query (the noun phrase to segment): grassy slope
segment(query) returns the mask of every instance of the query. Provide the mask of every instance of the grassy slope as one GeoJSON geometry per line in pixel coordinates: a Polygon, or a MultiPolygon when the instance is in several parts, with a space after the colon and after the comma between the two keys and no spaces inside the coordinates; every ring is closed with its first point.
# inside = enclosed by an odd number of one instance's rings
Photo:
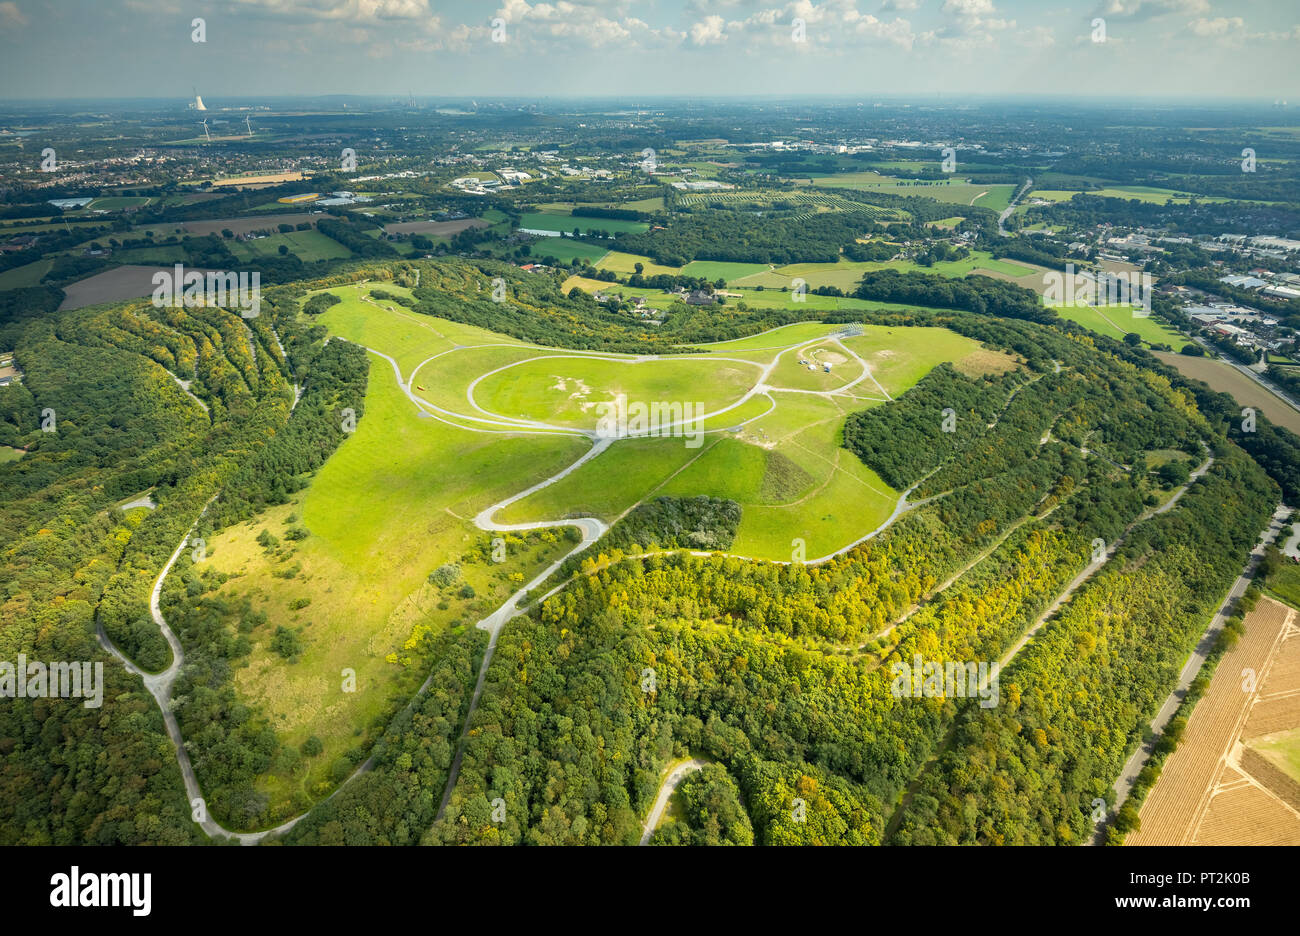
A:
{"type": "Polygon", "coordinates": [[[516,436],[467,432],[421,417],[401,392],[387,363],[373,357],[365,413],[358,426],[293,505],[272,509],[250,524],[240,524],[214,537],[209,554],[217,570],[243,573],[226,584],[224,592],[253,596],[253,608],[268,613],[269,623],[254,632],[255,651],[235,681],[241,696],[264,711],[285,741],[296,746],[314,733],[325,743],[326,755],[315,759],[309,776],[269,778],[266,788],[274,797],[295,783],[317,796],[330,759],[356,743],[355,732],[378,721],[417,686],[423,674],[385,661],[387,654],[400,651],[417,623],[443,628],[460,618],[466,625],[493,611],[515,586],[502,580],[509,572],[539,570],[546,558],[512,555],[505,565],[465,565],[465,579],[479,595],[471,601],[452,596],[447,610],[436,609],[438,597],[424,581],[430,571],[489,537],[468,520],[486,505],[558,470],[579,456],[587,444],[571,437],[516,436]],[[296,511],[311,534],[283,564],[267,556],[255,540],[263,527],[280,537],[286,516],[296,511]],[[306,651],[293,665],[268,651],[269,639],[279,624],[300,630],[306,651]],[[339,675],[344,667],[356,670],[358,692],[342,694],[339,675]],[[301,573],[287,580],[271,573],[301,562],[301,573]],[[311,602],[295,612],[289,605],[301,597],[311,602]]]}
{"type": "Polygon", "coordinates": [[[1122,339],[1127,332],[1138,333],[1146,344],[1165,343],[1178,350],[1191,340],[1154,317],[1134,317],[1132,306],[1112,306],[1103,308],[1085,307],[1067,307],[1053,308],[1058,315],[1108,337],[1122,339]]]}
{"type": "Polygon", "coordinates": [[[567,356],[553,356],[519,364],[485,378],[475,389],[475,398],[479,405],[495,414],[541,420],[554,424],[594,427],[599,415],[594,405],[625,393],[629,404],[663,402],[702,403],[707,413],[736,402],[755,381],[759,370],[735,362],[667,359],[633,363],[628,361],[567,356]]]}

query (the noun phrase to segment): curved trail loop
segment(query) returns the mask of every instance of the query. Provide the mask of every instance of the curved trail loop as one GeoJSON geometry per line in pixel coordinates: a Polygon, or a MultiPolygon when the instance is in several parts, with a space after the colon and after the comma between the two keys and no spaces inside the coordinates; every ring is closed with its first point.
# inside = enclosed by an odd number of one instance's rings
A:
{"type": "MultiPolygon", "coordinates": [[[[470,725],[480,699],[500,631],[509,620],[522,612],[520,602],[530,591],[544,582],[569,558],[588,547],[609,529],[605,522],[595,516],[504,525],[491,519],[498,511],[565,478],[620,439],[654,435],[688,422],[684,419],[652,430],[607,435],[598,431],[497,415],[480,408],[473,398],[473,387],[488,374],[481,375],[466,389],[466,403],[483,416],[452,412],[427,401],[412,391],[415,375],[428,363],[453,351],[498,346],[519,348],[519,344],[456,346],[420,362],[405,380],[396,359],[380,351],[358,345],[391,364],[399,387],[421,414],[462,430],[482,433],[572,435],[591,439],[592,447],[570,465],[530,487],[485,508],[474,517],[475,526],[487,532],[507,532],[572,525],[582,534],[579,543],[509,597],[498,609],[475,625],[490,634],[437,815],[441,819],[455,786],[470,725]]],[[[773,407],[739,425],[761,418],[775,406],[771,393],[790,392],[859,399],[846,391],[869,378],[887,399],[893,399],[876,379],[868,363],[840,341],[839,331],[811,341],[805,340],[768,349],[779,351],[767,364],[713,354],[645,355],[635,358],[615,358],[633,364],[666,358],[677,360],[727,360],[760,368],[758,379],[737,401],[703,416],[706,420],[739,407],[758,394],[767,397],[773,407]],[[863,368],[860,376],[836,389],[822,391],[768,386],[766,382],[787,352],[833,341],[863,368]]],[[[307,812],[269,829],[244,833],[228,830],[209,815],[172,707],[171,690],[184,662],[183,648],[162,614],[160,600],[163,583],[218,493],[207,502],[156,578],[149,603],[152,617],[172,651],[171,665],[157,673],[147,673],[119,650],[97,623],[97,636],[101,646],[131,673],[140,677],[159,705],[169,737],[176,751],[186,792],[198,825],[210,837],[227,837],[249,846],[292,829],[307,812]]],[[[875,530],[836,551],[806,563],[821,564],[877,535],[906,511],[921,504],[908,504],[910,489],[901,495],[891,516],[875,530]]],[[[693,761],[678,766],[661,795],[665,804],[677,782],[699,764],[693,761]]],[[[323,802],[327,802],[373,765],[373,755],[348,776],[323,802]]],[[[568,351],[534,357],[588,357],[609,359],[609,353],[574,354],[568,351]]],[[[413,706],[432,682],[432,673],[406,705],[413,706]]],[[[295,385],[295,407],[302,389],[295,385]]],[[[558,350],[525,344],[542,351],[558,350]]],[[[715,434],[728,429],[704,430],[715,434]]]]}

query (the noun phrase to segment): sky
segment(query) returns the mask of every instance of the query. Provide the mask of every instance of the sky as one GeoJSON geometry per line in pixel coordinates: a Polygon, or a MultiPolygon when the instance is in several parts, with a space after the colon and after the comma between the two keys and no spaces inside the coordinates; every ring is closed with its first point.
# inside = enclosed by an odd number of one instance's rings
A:
{"type": "Polygon", "coordinates": [[[833,95],[926,97],[1040,95],[1118,98],[1242,98],[1300,103],[1300,4],[1297,0],[798,0],[552,0],[0,0],[0,99],[189,97],[194,87],[211,102],[265,96],[346,94],[439,97],[615,96],[624,98],[833,95]]]}

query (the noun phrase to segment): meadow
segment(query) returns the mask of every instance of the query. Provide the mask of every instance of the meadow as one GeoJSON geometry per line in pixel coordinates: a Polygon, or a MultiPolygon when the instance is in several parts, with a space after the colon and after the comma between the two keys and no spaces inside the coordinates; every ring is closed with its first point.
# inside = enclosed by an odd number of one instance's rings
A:
{"type": "MultiPolygon", "coordinates": [[[[476,560],[492,539],[469,519],[482,508],[561,469],[580,455],[588,444],[572,436],[468,432],[422,415],[400,389],[389,363],[373,356],[364,412],[353,433],[293,501],[219,533],[210,540],[209,557],[215,569],[232,576],[219,594],[250,598],[253,612],[265,612],[268,622],[253,633],[254,650],[234,681],[241,698],[262,711],[283,742],[295,746],[316,735],[326,750],[305,774],[266,776],[262,789],[276,799],[300,790],[317,799],[332,786],[324,770],[337,755],[370,738],[422,680],[420,634],[471,625],[497,607],[517,587],[572,546],[555,534],[526,546],[516,536],[503,564],[476,560]],[[458,562],[471,592],[443,591],[425,581],[431,571],[448,562],[458,562]],[[281,625],[295,632],[304,647],[294,663],[271,650],[270,638],[281,625]],[[340,692],[339,674],[345,667],[356,671],[356,692],[340,692]],[[309,535],[289,546],[284,534],[291,527],[305,528],[309,535]],[[285,544],[269,550],[258,539],[264,530],[285,544]]],[[[387,353],[401,352],[402,327],[370,324],[354,326],[387,353]]],[[[356,318],[380,317],[368,309],[352,311],[356,318]]]]}
{"type": "Polygon", "coordinates": [[[649,229],[650,225],[643,222],[594,217],[573,216],[567,213],[532,212],[523,214],[520,219],[519,227],[523,229],[553,231],[569,233],[578,227],[584,234],[590,230],[601,231],[608,235],[624,232],[643,232],[649,229]]]}
{"type": "Polygon", "coordinates": [[[576,260],[588,260],[600,269],[603,259],[611,252],[606,248],[581,242],[569,237],[539,237],[529,245],[529,259],[538,263],[549,257],[554,257],[561,265],[567,265],[576,260]]]}
{"type": "MultiPolygon", "coordinates": [[[[659,274],[701,276],[712,282],[722,278],[729,289],[778,289],[791,286],[794,278],[802,278],[810,289],[833,285],[848,293],[855,289],[864,272],[893,269],[903,272],[928,272],[951,276],[963,276],[973,272],[994,272],[1015,279],[1040,276],[1040,270],[1015,261],[995,259],[986,251],[976,250],[967,259],[939,262],[927,267],[908,260],[876,261],[851,261],[842,258],[834,263],[799,263],[776,267],[769,264],[694,261],[679,268],[660,265],[643,256],[610,250],[595,265],[597,269],[610,270],[623,276],[633,274],[637,263],[641,263],[643,275],[659,274]]],[[[545,245],[534,245],[533,253],[538,256],[550,252],[545,245]]],[[[618,284],[601,283],[603,290],[618,289],[618,284]]]]}
{"type": "Polygon", "coordinates": [[[0,273],[0,290],[7,290],[39,285],[41,279],[49,272],[53,265],[53,259],[46,258],[13,268],[0,273]]]}
{"type": "Polygon", "coordinates": [[[1144,317],[1134,315],[1134,308],[1128,304],[1102,307],[1086,306],[1072,306],[1052,307],[1054,311],[1061,317],[1077,323],[1095,332],[1120,340],[1128,333],[1137,333],[1147,345],[1166,344],[1177,350],[1191,340],[1152,315],[1144,317]]]}
{"type": "Polygon", "coordinates": [[[542,421],[555,425],[595,428],[600,412],[597,405],[624,394],[630,403],[670,402],[702,404],[706,413],[737,403],[756,378],[759,369],[732,361],[707,361],[672,359],[640,361],[556,355],[520,363],[484,377],[472,391],[478,405],[496,415],[542,421]]]}
{"type": "Polygon", "coordinates": [[[264,256],[276,256],[281,245],[305,262],[310,263],[326,259],[343,259],[351,256],[351,252],[336,241],[314,230],[272,234],[262,238],[240,242],[229,242],[230,251],[241,260],[249,261],[264,256]]]}
{"type": "MultiPolygon", "coordinates": [[[[421,361],[459,345],[496,343],[523,345],[517,340],[471,326],[412,312],[401,305],[369,298],[374,289],[410,296],[410,291],[388,283],[367,283],[333,288],[327,291],[341,298],[341,302],[332,306],[315,319],[336,335],[363,346],[380,349],[398,361],[404,375],[408,376],[421,361]]],[[[304,295],[304,301],[315,293],[304,295]]]]}
{"type": "MultiPolygon", "coordinates": [[[[904,392],[940,361],[952,361],[968,374],[1004,372],[1016,365],[1007,355],[982,349],[979,343],[942,328],[864,326],[862,336],[842,338],[839,346],[827,338],[844,326],[804,321],[740,340],[699,346],[703,354],[741,357],[759,363],[777,362],[766,382],[768,389],[722,420],[708,423],[703,445],[691,449],[679,438],[622,440],[560,481],[508,506],[495,518],[502,522],[526,522],[565,516],[591,515],[611,522],[638,503],[654,497],[707,495],[732,499],[742,505],[741,523],[732,551],[742,555],[786,561],[800,548],[808,560],[842,549],[884,522],[893,510],[899,495],[839,443],[844,416],[904,392]],[[844,360],[829,373],[798,366],[799,357],[811,360],[833,354],[844,360]],[[847,347],[868,363],[871,375],[845,391],[844,386],[862,375],[862,365],[848,358],[847,347]]],[[[683,363],[712,363],[688,358],[683,363]]]]}

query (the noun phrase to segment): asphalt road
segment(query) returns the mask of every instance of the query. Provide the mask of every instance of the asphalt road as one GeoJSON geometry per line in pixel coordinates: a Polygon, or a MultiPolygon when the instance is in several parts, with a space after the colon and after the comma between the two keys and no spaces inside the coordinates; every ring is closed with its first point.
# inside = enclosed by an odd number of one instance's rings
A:
{"type": "MultiPolygon", "coordinates": [[[[1290,507],[1279,505],[1257,544],[1252,550],[1242,574],[1236,579],[1181,672],[1175,688],[1168,696],[1150,725],[1153,735],[1152,742],[1142,744],[1128,760],[1113,786],[1116,801],[1112,812],[1118,812],[1130,793],[1140,772],[1153,752],[1155,743],[1175,713],[1204,663],[1227,619],[1233,605],[1247,590],[1256,567],[1264,555],[1265,547],[1275,540],[1290,513],[1290,507]]],[[[1093,844],[1101,844],[1104,838],[1100,827],[1094,835],[1093,844]]]]}
{"type": "Polygon", "coordinates": [[[702,761],[692,759],[676,766],[669,774],[662,783],[654,804],[643,827],[643,833],[638,845],[644,846],[648,845],[672,794],[680,782],[689,774],[700,769],[705,765],[702,761]]]}

